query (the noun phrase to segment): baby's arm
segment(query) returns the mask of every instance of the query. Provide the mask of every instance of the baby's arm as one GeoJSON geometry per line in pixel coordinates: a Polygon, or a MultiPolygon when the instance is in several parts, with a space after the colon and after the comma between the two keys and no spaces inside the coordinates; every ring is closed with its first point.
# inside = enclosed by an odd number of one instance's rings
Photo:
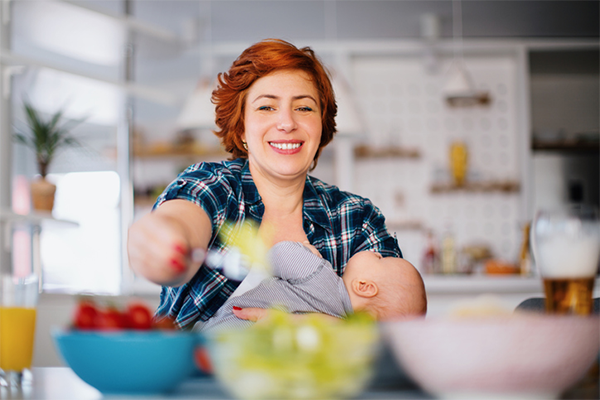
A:
{"type": "Polygon", "coordinates": [[[285,280],[295,280],[305,278],[309,276],[319,269],[322,265],[331,269],[330,263],[321,257],[316,256],[310,248],[298,242],[281,242],[274,245],[270,252],[271,262],[273,269],[273,275],[285,280]]]}
{"type": "Polygon", "coordinates": [[[311,252],[321,258],[322,258],[322,256],[316,248],[317,247],[315,247],[307,241],[303,241],[305,242],[302,242],[302,245],[309,249],[311,252]]]}

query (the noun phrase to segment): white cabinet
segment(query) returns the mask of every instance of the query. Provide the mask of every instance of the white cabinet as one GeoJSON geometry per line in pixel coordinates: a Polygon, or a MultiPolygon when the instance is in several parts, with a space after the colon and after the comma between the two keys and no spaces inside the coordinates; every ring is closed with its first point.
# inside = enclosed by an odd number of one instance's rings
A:
{"type": "Polygon", "coordinates": [[[572,201],[600,207],[599,193],[600,171],[599,155],[600,137],[600,87],[599,52],[597,46],[588,48],[538,49],[529,53],[532,139],[533,181],[534,186],[533,201],[535,208],[545,208],[556,207],[572,201]]]}

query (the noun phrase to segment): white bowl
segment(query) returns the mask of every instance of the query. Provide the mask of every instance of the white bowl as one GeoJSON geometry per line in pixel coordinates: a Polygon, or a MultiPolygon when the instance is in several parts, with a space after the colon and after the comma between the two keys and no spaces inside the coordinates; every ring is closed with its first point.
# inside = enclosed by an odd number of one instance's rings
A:
{"type": "Polygon", "coordinates": [[[423,319],[382,323],[383,338],[389,343],[398,362],[408,375],[426,391],[434,395],[446,398],[474,399],[507,398],[556,398],[583,377],[597,358],[600,345],[600,317],[590,317],[515,315],[516,316],[442,319],[423,319]]]}

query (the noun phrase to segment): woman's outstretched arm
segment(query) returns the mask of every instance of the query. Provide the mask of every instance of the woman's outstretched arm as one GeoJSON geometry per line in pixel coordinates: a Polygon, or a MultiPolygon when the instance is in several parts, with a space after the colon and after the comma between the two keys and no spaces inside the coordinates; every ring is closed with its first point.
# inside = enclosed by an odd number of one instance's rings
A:
{"type": "Polygon", "coordinates": [[[151,212],[133,223],[129,230],[127,246],[130,266],[134,272],[159,285],[172,286],[179,286],[187,282],[196,274],[202,263],[197,259],[192,260],[192,250],[197,249],[206,250],[211,236],[212,224],[206,212],[200,206],[185,200],[176,199],[167,201],[151,212]]]}

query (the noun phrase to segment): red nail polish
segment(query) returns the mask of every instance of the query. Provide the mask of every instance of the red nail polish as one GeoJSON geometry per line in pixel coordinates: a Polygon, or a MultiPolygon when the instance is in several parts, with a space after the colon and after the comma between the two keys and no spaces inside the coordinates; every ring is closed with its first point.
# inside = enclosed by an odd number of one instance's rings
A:
{"type": "Polygon", "coordinates": [[[177,243],[174,247],[175,250],[181,254],[186,254],[186,251],[184,247],[178,244],[177,243]]]}
{"type": "Polygon", "coordinates": [[[233,310],[238,310],[238,311],[243,309],[237,306],[233,306],[233,308],[232,306],[233,310]]]}
{"type": "Polygon", "coordinates": [[[180,273],[184,271],[185,271],[185,265],[184,265],[179,261],[176,259],[171,259],[171,265],[173,269],[180,273]]]}

